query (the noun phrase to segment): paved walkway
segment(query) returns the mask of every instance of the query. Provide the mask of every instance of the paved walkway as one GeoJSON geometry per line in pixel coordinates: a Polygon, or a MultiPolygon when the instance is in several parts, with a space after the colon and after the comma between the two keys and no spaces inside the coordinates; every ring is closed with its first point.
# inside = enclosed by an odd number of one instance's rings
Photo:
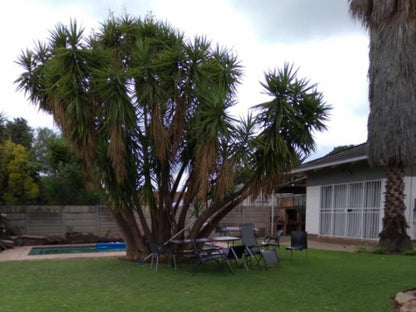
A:
{"type": "MultiPolygon", "coordinates": [[[[125,251],[109,252],[103,252],[71,254],[63,254],[41,255],[34,255],[32,256],[28,255],[32,247],[33,246],[25,246],[23,247],[16,247],[12,249],[8,249],[0,252],[0,262],[8,261],[25,260],[55,259],[63,259],[86,258],[111,257],[118,257],[125,256],[125,251]]],[[[357,245],[345,244],[323,242],[311,239],[307,241],[310,249],[318,249],[340,251],[353,252],[357,250],[357,245]]],[[[282,245],[286,245],[290,243],[290,237],[283,237],[281,241],[282,245]]]]}
{"type": "MultiPolygon", "coordinates": [[[[39,255],[28,255],[33,246],[26,246],[22,247],[16,247],[12,249],[8,249],[0,252],[0,262],[20,260],[29,260],[52,259],[63,259],[86,258],[112,257],[125,256],[125,251],[109,252],[98,252],[88,253],[66,254],[61,254],[39,255]]],[[[48,247],[46,246],[38,246],[41,247],[48,247]]],[[[53,245],[56,247],[59,245],[53,245]]]]}

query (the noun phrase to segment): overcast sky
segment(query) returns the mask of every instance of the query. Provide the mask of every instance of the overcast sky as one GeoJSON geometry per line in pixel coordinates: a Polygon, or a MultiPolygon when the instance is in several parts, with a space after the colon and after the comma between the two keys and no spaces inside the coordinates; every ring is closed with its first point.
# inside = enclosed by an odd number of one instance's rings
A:
{"type": "Polygon", "coordinates": [[[317,150],[313,157],[322,156],[336,146],[362,143],[366,140],[367,134],[366,126],[369,109],[368,100],[368,35],[358,22],[353,21],[348,14],[347,0],[176,0],[64,0],[14,0],[3,6],[0,12],[0,28],[2,44],[0,62],[0,81],[1,95],[0,110],[10,119],[21,117],[26,118],[32,127],[53,127],[52,118],[40,112],[26,100],[24,94],[17,92],[14,82],[22,71],[15,62],[22,49],[33,48],[35,41],[47,39],[49,31],[59,22],[68,24],[70,19],[75,18],[88,32],[92,28],[97,28],[108,16],[111,11],[117,16],[127,13],[136,17],[143,17],[150,12],[159,19],[166,20],[173,26],[184,32],[186,36],[205,35],[213,42],[232,49],[238,56],[244,68],[244,82],[239,88],[239,103],[232,112],[239,116],[245,115],[250,106],[269,100],[262,93],[260,83],[266,70],[282,67],[285,62],[294,63],[299,69],[298,76],[308,78],[312,82],[318,84],[318,90],[324,94],[325,101],[333,107],[327,132],[316,134],[317,150]]]}

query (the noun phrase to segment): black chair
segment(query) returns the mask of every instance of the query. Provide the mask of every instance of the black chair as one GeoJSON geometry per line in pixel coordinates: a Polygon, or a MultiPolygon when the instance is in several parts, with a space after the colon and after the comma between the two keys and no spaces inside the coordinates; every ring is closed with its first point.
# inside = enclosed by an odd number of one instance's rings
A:
{"type": "Polygon", "coordinates": [[[179,240],[174,239],[169,241],[171,253],[171,255],[173,263],[173,268],[176,270],[178,264],[183,262],[187,262],[190,264],[192,263],[196,256],[192,245],[192,241],[191,239],[179,240]],[[186,247],[188,248],[183,248],[186,247]],[[178,261],[179,258],[179,263],[178,261]]]}
{"type": "Polygon", "coordinates": [[[267,235],[262,243],[261,242],[262,247],[269,249],[269,247],[278,248],[280,249],[280,238],[283,233],[283,231],[281,230],[279,230],[276,235],[267,235]]]}
{"type": "MultiPolygon", "coordinates": [[[[153,268],[153,264],[155,261],[155,270],[157,273],[159,261],[159,257],[162,255],[168,255],[169,257],[169,263],[170,261],[170,257],[172,256],[172,252],[168,245],[158,243],[154,241],[153,243],[152,241],[152,249],[151,266],[152,270],[153,268]]],[[[174,260],[174,265],[176,268],[176,264],[174,260]]]]}
{"type": "Polygon", "coordinates": [[[276,250],[262,250],[262,256],[264,263],[266,269],[268,269],[269,265],[274,265],[277,267],[280,263],[276,250]]]}
{"type": "Polygon", "coordinates": [[[198,245],[194,239],[192,239],[192,244],[194,251],[196,264],[194,270],[191,272],[195,275],[203,263],[211,261],[215,261],[218,265],[218,266],[222,266],[222,263],[225,263],[232,274],[234,274],[230,264],[223,250],[223,248],[214,246],[210,246],[209,248],[201,248],[203,249],[198,248],[198,245]]]}
{"type": "Polygon", "coordinates": [[[299,251],[299,255],[301,258],[301,253],[304,253],[301,251],[305,250],[306,252],[306,258],[308,254],[307,233],[308,232],[302,231],[292,231],[291,234],[291,245],[286,247],[286,250],[290,250],[291,252],[291,261],[293,257],[293,251],[299,251]]]}
{"type": "Polygon", "coordinates": [[[224,248],[224,252],[228,260],[235,261],[238,263],[241,261],[242,267],[243,265],[248,272],[249,270],[246,263],[244,259],[245,246],[243,245],[239,245],[235,246],[232,246],[224,248]]]}
{"type": "Polygon", "coordinates": [[[220,236],[225,236],[229,234],[229,231],[224,227],[222,227],[219,223],[216,227],[215,232],[220,234],[220,236]]]}
{"type": "Polygon", "coordinates": [[[276,250],[262,250],[258,244],[256,239],[254,225],[252,224],[241,224],[240,227],[241,238],[242,242],[245,247],[245,252],[246,258],[251,265],[253,260],[258,267],[262,258],[267,270],[268,265],[275,264],[279,264],[280,262],[276,250]]]}

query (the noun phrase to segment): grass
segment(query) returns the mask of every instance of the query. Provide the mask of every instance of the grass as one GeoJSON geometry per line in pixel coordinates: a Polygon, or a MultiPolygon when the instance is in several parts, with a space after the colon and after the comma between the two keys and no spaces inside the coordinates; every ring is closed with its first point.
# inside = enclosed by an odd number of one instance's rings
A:
{"type": "Polygon", "coordinates": [[[151,271],[149,264],[140,265],[109,258],[101,259],[47,260],[10,262],[0,263],[0,308],[1,312],[14,311],[170,311],[344,311],[394,311],[392,298],[397,292],[416,287],[415,257],[309,250],[308,261],[301,263],[295,253],[293,261],[282,251],[282,263],[280,268],[265,271],[254,269],[248,272],[240,268],[235,268],[235,275],[225,274],[214,265],[204,264],[197,275],[192,276],[184,264],[176,271],[165,265],[160,265],[158,272],[151,271]]]}

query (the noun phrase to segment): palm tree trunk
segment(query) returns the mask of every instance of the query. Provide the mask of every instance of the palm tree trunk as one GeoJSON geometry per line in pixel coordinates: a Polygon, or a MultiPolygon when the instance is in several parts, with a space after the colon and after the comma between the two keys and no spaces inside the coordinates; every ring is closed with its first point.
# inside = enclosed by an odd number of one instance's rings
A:
{"type": "Polygon", "coordinates": [[[401,252],[412,248],[410,237],[407,234],[406,230],[408,226],[406,222],[405,214],[404,193],[404,179],[403,168],[400,166],[391,166],[386,169],[387,180],[385,188],[385,203],[383,223],[383,229],[379,235],[380,239],[379,242],[379,246],[390,252],[401,252]]]}

